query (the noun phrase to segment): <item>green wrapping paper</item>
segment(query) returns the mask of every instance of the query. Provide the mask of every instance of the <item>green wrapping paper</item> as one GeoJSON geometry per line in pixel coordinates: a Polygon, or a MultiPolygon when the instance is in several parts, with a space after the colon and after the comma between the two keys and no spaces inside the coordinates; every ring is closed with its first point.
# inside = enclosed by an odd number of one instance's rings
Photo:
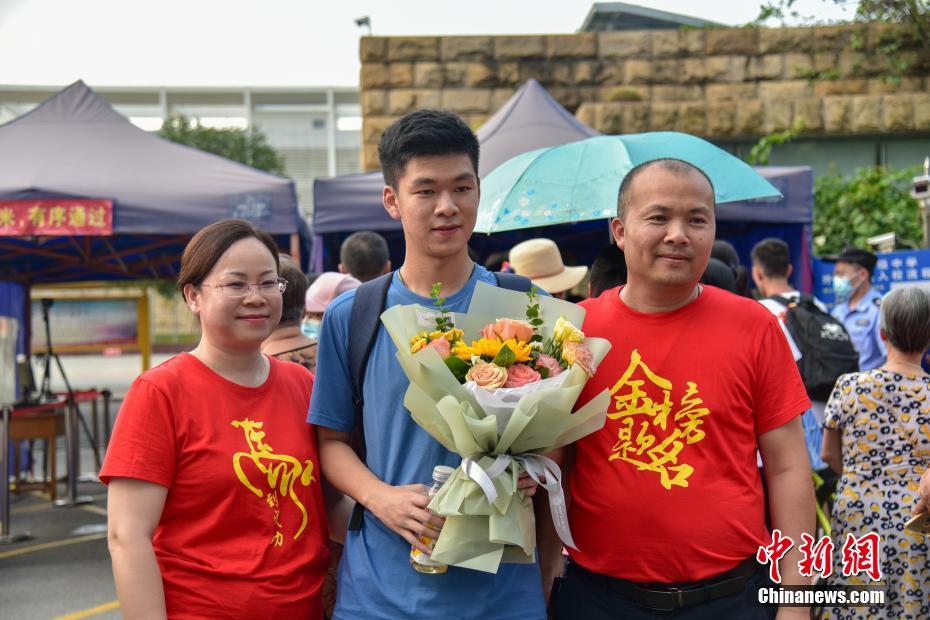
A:
{"type": "MultiPolygon", "coordinates": [[[[380,316],[398,351],[396,356],[410,383],[403,402],[415,421],[447,449],[463,457],[463,466],[456,469],[430,503],[430,510],[447,518],[432,554],[434,561],[496,574],[500,563],[528,563],[534,561],[535,521],[532,501],[517,491],[517,478],[526,467],[540,474],[537,456],[573,442],[603,427],[610,398],[606,389],[572,415],[572,410],[588,378],[585,372],[576,365],[567,370],[564,381],[523,396],[513,410],[502,431],[498,433],[498,421],[495,415],[486,415],[472,395],[458,382],[432,346],[413,354],[409,353],[409,341],[416,333],[433,328],[428,319],[430,311],[416,305],[394,306],[380,316]],[[485,472],[495,473],[495,457],[507,466],[498,476],[482,477],[485,472]],[[474,478],[485,479],[484,487],[474,478]]],[[[478,340],[481,328],[499,318],[524,319],[528,296],[478,282],[467,314],[454,313],[455,326],[464,331],[465,341],[478,340]]],[[[546,296],[537,298],[544,323],[540,330],[545,340],[550,337],[557,318],[563,316],[578,328],[583,324],[584,308],[546,296]]],[[[551,470],[546,476],[556,527],[566,542],[567,525],[561,488],[551,479],[556,477],[551,470]]],[[[584,339],[598,364],[611,347],[604,339],[584,339]]]]}

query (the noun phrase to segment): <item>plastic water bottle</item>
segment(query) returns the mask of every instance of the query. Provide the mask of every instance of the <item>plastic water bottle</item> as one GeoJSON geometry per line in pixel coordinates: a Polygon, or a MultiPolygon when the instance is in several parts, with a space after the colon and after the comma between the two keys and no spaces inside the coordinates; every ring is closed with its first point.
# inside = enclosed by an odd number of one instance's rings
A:
{"type": "MultiPolygon", "coordinates": [[[[426,574],[442,574],[447,571],[448,565],[432,560],[430,556],[426,554],[416,547],[412,545],[410,555],[410,564],[416,571],[426,574]]],[[[439,465],[434,468],[432,475],[433,484],[428,493],[430,498],[436,495],[441,487],[454,471],[450,466],[439,465]]],[[[432,551],[439,532],[430,528],[428,532],[421,535],[418,540],[432,551]],[[435,532],[434,536],[429,534],[435,532]]]]}

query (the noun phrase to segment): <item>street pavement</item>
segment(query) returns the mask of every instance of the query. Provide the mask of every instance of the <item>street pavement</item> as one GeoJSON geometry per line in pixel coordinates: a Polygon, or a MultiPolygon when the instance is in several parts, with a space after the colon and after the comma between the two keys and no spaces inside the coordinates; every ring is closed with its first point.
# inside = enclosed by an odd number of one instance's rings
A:
{"type": "MultiPolygon", "coordinates": [[[[59,618],[94,618],[107,619],[120,617],[106,541],[106,487],[96,480],[96,459],[87,436],[81,431],[81,480],[78,496],[91,496],[92,503],[66,508],[54,507],[44,494],[34,492],[11,495],[11,534],[28,532],[33,536],[30,540],[10,545],[0,545],[0,620],[23,620],[59,618]]],[[[62,355],[61,361],[73,389],[108,389],[115,395],[110,411],[114,419],[121,401],[133,380],[141,371],[140,356],[62,355]]],[[[67,497],[65,445],[60,437],[57,453],[58,498],[67,497]]],[[[41,440],[36,442],[33,476],[40,477],[44,457],[41,440]]],[[[53,391],[65,390],[64,383],[56,366],[52,371],[51,387],[53,391]]],[[[172,355],[153,355],[152,365],[157,365],[172,355]]],[[[43,368],[35,368],[36,381],[41,385],[43,368]]],[[[82,413],[89,422],[90,407],[84,403],[82,413]]]]}

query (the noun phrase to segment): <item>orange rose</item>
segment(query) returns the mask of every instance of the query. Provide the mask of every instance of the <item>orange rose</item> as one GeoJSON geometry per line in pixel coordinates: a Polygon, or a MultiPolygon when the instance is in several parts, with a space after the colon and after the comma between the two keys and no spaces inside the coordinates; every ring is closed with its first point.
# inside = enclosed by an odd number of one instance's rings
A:
{"type": "Polygon", "coordinates": [[[466,377],[466,381],[474,381],[479,387],[487,389],[495,389],[501,387],[507,382],[508,374],[506,369],[491,363],[480,362],[467,371],[466,377]]]}
{"type": "Polygon", "coordinates": [[[482,337],[489,339],[495,339],[506,340],[513,339],[526,342],[530,340],[534,333],[533,326],[526,321],[504,318],[487,325],[481,331],[482,337]]]}

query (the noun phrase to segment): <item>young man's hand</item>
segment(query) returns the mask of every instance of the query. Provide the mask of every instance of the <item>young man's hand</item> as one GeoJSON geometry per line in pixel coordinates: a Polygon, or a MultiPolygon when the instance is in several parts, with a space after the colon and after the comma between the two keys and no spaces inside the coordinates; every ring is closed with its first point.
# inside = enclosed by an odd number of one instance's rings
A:
{"type": "Polygon", "coordinates": [[[538,487],[538,483],[530,477],[528,473],[524,471],[518,478],[517,489],[523,492],[524,497],[531,498],[536,494],[538,487]]]}
{"type": "Polygon", "coordinates": [[[413,546],[427,554],[431,551],[418,538],[425,533],[435,538],[441,529],[444,519],[432,513],[426,508],[430,501],[427,487],[421,484],[394,486],[383,484],[372,494],[366,507],[383,523],[413,546]]]}

